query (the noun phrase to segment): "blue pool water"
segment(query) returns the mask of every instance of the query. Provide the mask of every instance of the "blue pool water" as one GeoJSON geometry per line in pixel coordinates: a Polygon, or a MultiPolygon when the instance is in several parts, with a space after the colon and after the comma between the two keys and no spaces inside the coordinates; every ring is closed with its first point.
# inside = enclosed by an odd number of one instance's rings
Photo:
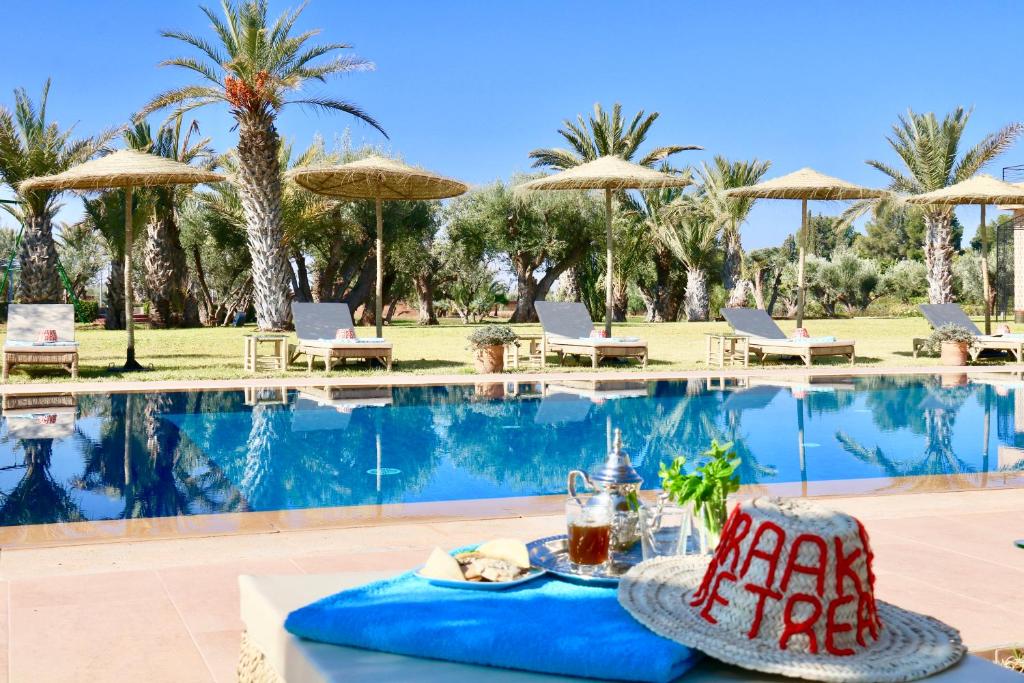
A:
{"type": "Polygon", "coordinates": [[[609,427],[619,428],[647,487],[657,487],[658,463],[680,453],[695,457],[713,438],[732,442],[741,457],[742,483],[761,484],[925,475],[948,477],[951,488],[979,486],[1024,467],[1024,383],[1011,377],[989,375],[945,383],[933,376],[828,378],[809,385],[787,380],[752,380],[752,386],[708,387],[704,381],[646,383],[473,385],[348,390],[214,391],[5,398],[0,436],[0,525],[359,505],[563,493],[568,470],[591,466],[605,455],[609,427]]]}

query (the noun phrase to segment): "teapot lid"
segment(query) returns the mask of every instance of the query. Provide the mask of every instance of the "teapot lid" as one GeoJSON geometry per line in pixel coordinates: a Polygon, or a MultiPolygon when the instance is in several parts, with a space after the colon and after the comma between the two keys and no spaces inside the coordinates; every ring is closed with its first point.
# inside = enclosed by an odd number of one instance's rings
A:
{"type": "Polygon", "coordinates": [[[623,443],[620,429],[615,429],[614,436],[613,448],[602,465],[590,469],[589,476],[591,480],[611,484],[640,484],[643,480],[632,465],[629,455],[622,448],[623,443]]]}

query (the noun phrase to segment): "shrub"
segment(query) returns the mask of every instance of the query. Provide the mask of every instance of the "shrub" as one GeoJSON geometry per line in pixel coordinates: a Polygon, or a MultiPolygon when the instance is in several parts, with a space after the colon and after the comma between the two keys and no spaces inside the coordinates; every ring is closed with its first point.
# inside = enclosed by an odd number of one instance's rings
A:
{"type": "Polygon", "coordinates": [[[941,344],[946,342],[957,343],[963,343],[969,346],[973,345],[976,341],[974,334],[965,327],[951,323],[941,326],[933,331],[926,342],[925,347],[930,353],[938,353],[941,344]]]}
{"type": "Polygon", "coordinates": [[[93,323],[99,316],[99,305],[97,301],[80,300],[78,304],[75,308],[75,320],[79,323],[93,323]]]}
{"type": "Polygon", "coordinates": [[[506,345],[517,340],[518,338],[514,331],[507,325],[488,325],[475,329],[467,338],[472,349],[479,349],[492,346],[506,345]]]}
{"type": "Polygon", "coordinates": [[[881,278],[880,289],[905,304],[910,303],[914,298],[923,296],[928,292],[927,268],[923,262],[909,260],[901,260],[890,267],[881,278]]]}

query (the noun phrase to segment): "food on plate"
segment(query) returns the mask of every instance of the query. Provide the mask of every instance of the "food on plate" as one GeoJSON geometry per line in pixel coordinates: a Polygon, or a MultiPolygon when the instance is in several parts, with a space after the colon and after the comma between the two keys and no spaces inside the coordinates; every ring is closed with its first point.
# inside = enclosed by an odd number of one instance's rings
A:
{"type": "Polygon", "coordinates": [[[426,563],[419,573],[424,577],[438,579],[454,581],[466,581],[465,577],[458,561],[448,553],[439,548],[434,548],[426,563]]]}
{"type": "Polygon", "coordinates": [[[486,542],[478,547],[476,552],[485,557],[503,560],[521,569],[529,569],[530,565],[529,552],[526,544],[516,539],[503,538],[486,542]]]}
{"type": "Polygon", "coordinates": [[[525,544],[515,539],[498,539],[480,545],[476,550],[458,553],[452,556],[437,547],[433,550],[426,564],[420,571],[420,575],[429,578],[457,581],[486,582],[500,583],[514,581],[526,575],[530,569],[529,554],[525,544]]]}

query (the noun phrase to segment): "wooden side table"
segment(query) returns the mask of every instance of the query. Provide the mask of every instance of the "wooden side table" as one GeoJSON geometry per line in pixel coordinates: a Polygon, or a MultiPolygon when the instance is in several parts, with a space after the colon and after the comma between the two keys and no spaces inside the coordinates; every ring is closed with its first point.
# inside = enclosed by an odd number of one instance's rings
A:
{"type": "Polygon", "coordinates": [[[271,370],[285,371],[288,364],[288,335],[277,333],[255,333],[244,335],[243,364],[243,369],[252,372],[271,370]],[[269,352],[262,352],[261,343],[263,348],[270,347],[269,352]]]}
{"type": "Polygon", "coordinates": [[[705,333],[707,341],[706,348],[706,366],[723,368],[729,365],[736,366],[749,367],[749,336],[731,333],[705,333]]]}
{"type": "Polygon", "coordinates": [[[542,360],[541,346],[542,334],[517,334],[517,340],[504,346],[504,361],[506,369],[519,369],[521,363],[528,367],[540,367],[542,360]],[[522,349],[525,343],[525,351],[522,349]]]}

